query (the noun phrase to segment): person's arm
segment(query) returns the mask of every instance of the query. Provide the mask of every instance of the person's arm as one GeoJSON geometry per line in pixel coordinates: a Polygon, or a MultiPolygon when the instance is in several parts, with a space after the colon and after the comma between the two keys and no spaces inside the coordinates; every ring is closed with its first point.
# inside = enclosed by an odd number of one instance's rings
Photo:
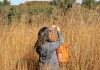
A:
{"type": "Polygon", "coordinates": [[[63,43],[63,39],[62,34],[60,31],[57,31],[58,37],[58,43],[63,43]]]}
{"type": "Polygon", "coordinates": [[[57,26],[56,25],[58,37],[58,40],[59,38],[58,42],[52,42],[50,48],[51,51],[57,49],[59,47],[63,44],[63,39],[62,34],[59,27],[57,26]]]}

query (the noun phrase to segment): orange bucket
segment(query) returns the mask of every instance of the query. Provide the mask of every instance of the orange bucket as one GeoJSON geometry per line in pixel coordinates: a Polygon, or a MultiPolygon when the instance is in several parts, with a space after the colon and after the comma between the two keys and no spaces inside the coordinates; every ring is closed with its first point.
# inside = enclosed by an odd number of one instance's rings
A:
{"type": "Polygon", "coordinates": [[[57,53],[58,61],[61,62],[67,62],[69,58],[68,53],[68,46],[64,45],[63,45],[57,49],[57,53]]]}

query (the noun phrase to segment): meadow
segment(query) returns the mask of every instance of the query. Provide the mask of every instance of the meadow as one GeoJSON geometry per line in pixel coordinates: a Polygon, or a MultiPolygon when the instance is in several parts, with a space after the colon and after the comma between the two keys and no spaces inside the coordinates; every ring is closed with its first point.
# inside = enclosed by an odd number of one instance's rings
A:
{"type": "Polygon", "coordinates": [[[61,29],[64,41],[64,44],[68,45],[69,49],[69,59],[64,70],[100,70],[100,8],[99,6],[94,9],[90,9],[84,8],[79,5],[77,5],[75,4],[72,9],[69,10],[65,12],[64,10],[58,7],[45,6],[33,6],[29,7],[23,6],[14,6],[10,7],[8,6],[0,8],[0,70],[36,70],[37,65],[38,57],[37,53],[35,52],[34,45],[37,39],[37,34],[40,28],[45,26],[49,27],[54,24],[57,25],[59,25],[61,29]]]}

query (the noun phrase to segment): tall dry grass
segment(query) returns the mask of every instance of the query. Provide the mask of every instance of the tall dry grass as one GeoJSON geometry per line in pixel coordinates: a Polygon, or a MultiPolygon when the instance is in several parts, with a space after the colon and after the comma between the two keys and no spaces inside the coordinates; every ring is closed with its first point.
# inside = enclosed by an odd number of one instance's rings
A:
{"type": "Polygon", "coordinates": [[[55,8],[54,10],[51,17],[49,19],[45,20],[41,19],[43,18],[43,15],[39,15],[31,17],[33,18],[32,24],[26,24],[25,20],[27,20],[24,14],[21,18],[21,21],[18,23],[16,19],[13,19],[12,23],[14,24],[10,25],[2,25],[3,21],[1,19],[0,26],[0,70],[36,70],[38,55],[36,55],[36,53],[34,49],[34,43],[36,42],[37,38],[37,34],[39,29],[44,26],[50,26],[53,24],[59,25],[61,28],[63,36],[66,45],[67,44],[69,47],[69,56],[70,58],[66,65],[66,66],[65,70],[100,70],[100,21],[100,12],[99,14],[97,10],[91,10],[85,9],[79,6],[76,6],[65,15],[61,16],[61,15],[63,12],[61,14],[57,15],[57,12],[55,8]]]}

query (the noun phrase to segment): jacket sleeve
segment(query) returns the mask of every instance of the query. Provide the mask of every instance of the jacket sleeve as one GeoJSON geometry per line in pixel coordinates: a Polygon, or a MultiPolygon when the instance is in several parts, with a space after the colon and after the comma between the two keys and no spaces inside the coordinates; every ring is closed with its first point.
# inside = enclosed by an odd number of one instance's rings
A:
{"type": "Polygon", "coordinates": [[[58,36],[58,40],[59,38],[58,42],[52,42],[50,45],[50,51],[54,50],[61,46],[63,44],[63,40],[62,35],[60,31],[57,32],[58,36]]]}

